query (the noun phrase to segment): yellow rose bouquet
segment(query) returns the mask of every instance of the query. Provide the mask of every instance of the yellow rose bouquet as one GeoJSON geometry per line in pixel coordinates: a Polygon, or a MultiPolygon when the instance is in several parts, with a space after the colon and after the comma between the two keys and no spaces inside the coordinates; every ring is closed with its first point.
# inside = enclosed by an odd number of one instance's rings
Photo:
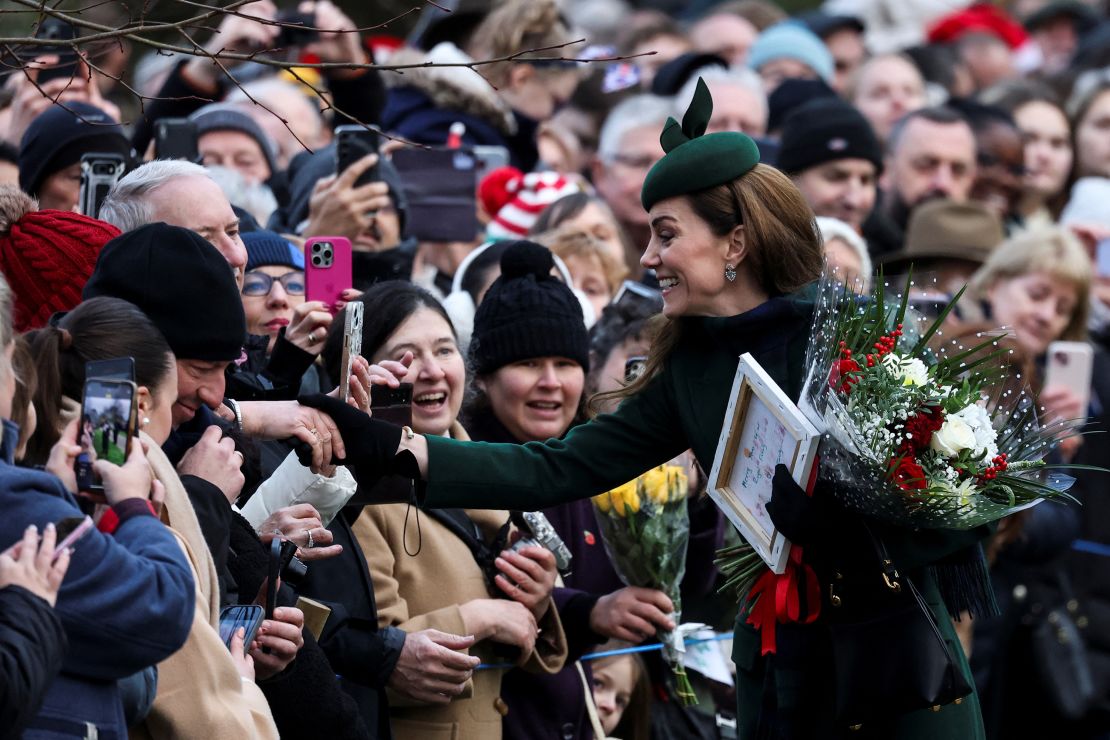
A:
{"type": "MultiPolygon", "coordinates": [[[[683,466],[667,464],[654,468],[632,481],[593,498],[596,516],[607,553],[619,577],[626,585],[662,590],[675,605],[674,622],[678,624],[681,618],[680,584],[684,575],[689,531],[687,503],[688,481],[683,466]]],[[[658,634],[664,648],[664,655],[674,672],[678,697],[687,705],[697,703],[682,662],[684,647],[680,631],[674,630],[658,634]]]]}

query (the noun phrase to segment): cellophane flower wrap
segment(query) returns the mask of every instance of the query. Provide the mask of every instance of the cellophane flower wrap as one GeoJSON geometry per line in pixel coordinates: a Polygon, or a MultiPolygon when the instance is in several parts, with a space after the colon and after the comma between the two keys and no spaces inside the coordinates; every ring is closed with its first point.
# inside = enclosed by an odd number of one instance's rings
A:
{"type": "MultiPolygon", "coordinates": [[[[688,480],[683,466],[669,464],[656,467],[624,485],[593,497],[595,512],[605,549],[619,577],[626,585],[660,590],[670,598],[676,609],[672,617],[676,625],[681,621],[680,585],[684,575],[690,528],[687,504],[688,480]]],[[[677,695],[684,704],[695,704],[696,699],[683,665],[684,646],[678,630],[659,632],[665,658],[675,674],[677,695]]]]}
{"type": "MultiPolygon", "coordinates": [[[[1074,479],[1059,471],[1080,466],[1046,464],[1044,457],[1064,438],[1075,434],[1085,420],[1061,420],[1042,426],[1027,382],[1006,362],[1010,352],[999,344],[1004,332],[983,333],[960,340],[944,336],[945,321],[961,295],[954,297],[932,321],[907,308],[914,279],[908,277],[901,291],[892,291],[880,274],[869,297],[828,277],[818,283],[814,319],[807,351],[806,378],[799,405],[822,431],[818,477],[845,507],[869,518],[911,528],[967,530],[996,520],[1048,499],[1065,499],[1074,479]]],[[[727,581],[724,587],[743,595],[767,567],[748,545],[719,552],[718,564],[727,581]]]]}

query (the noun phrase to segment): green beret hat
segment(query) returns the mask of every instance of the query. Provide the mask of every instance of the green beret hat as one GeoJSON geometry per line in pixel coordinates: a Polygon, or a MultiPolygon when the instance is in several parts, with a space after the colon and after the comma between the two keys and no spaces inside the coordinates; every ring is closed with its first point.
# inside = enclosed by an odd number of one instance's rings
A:
{"type": "Polygon", "coordinates": [[[721,132],[705,135],[713,107],[711,96],[703,80],[699,78],[692,101],[683,118],[681,126],[673,117],[668,119],[659,139],[665,154],[649,171],[641,191],[641,202],[646,211],[659,201],[672,197],[700,191],[732,181],[751,170],[759,161],[758,147],[751,138],[740,132],[721,132]]]}

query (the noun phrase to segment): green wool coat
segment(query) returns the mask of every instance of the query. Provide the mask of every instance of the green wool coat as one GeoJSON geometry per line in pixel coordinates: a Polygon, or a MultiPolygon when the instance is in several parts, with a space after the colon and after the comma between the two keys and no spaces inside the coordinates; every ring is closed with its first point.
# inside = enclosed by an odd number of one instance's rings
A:
{"type": "MultiPolygon", "coordinates": [[[[564,439],[523,445],[456,442],[446,438],[428,437],[429,459],[425,506],[537,510],[607,491],[691,448],[705,471],[712,467],[739,355],[749,351],[778,384],[796,399],[800,395],[812,306],[804,294],[777,298],[734,318],[681,318],[681,339],[659,374],[641,392],[625,400],[616,411],[573,429],[564,439]]],[[[760,713],[771,691],[775,714],[772,723],[784,738],[835,737],[843,731],[833,720],[827,631],[819,621],[809,626],[779,625],[778,633],[779,657],[761,658],[759,637],[742,612],[736,626],[733,655],[737,668],[739,738],[754,738],[760,713]],[[783,667],[792,651],[801,657],[789,668],[783,667]]],[[[912,574],[970,680],[970,672],[933,579],[924,566],[980,540],[987,531],[957,532],[918,531],[876,526],[900,572],[912,574]]],[[[886,727],[868,727],[847,737],[918,738],[965,740],[984,737],[977,699],[972,695],[957,705],[908,714],[886,727]]]]}

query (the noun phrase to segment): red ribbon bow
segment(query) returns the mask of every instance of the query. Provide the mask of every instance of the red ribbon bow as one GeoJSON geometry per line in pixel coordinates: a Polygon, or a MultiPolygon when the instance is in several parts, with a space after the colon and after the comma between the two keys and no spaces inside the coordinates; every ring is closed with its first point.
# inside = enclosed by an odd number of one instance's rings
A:
{"type": "MultiPolygon", "coordinates": [[[[782,623],[810,624],[816,620],[820,613],[821,598],[819,581],[812,567],[803,561],[803,547],[792,543],[784,574],[777,574],[769,570],[759,577],[749,592],[747,603],[749,610],[747,622],[761,633],[761,656],[776,652],[776,624],[782,623]],[[800,595],[804,589],[806,595],[804,612],[800,595]]],[[[815,459],[807,487],[807,495],[812,496],[819,466],[815,459]]]]}

